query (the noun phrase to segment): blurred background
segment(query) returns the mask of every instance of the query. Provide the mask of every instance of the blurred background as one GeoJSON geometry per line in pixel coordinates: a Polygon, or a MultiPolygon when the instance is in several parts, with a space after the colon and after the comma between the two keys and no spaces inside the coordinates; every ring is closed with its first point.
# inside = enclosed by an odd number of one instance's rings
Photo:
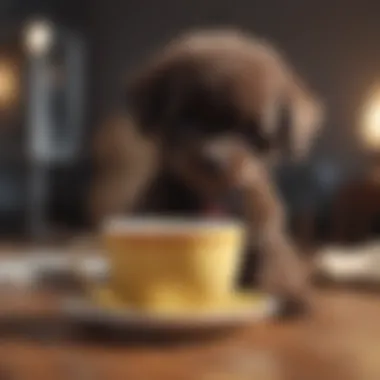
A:
{"type": "Polygon", "coordinates": [[[182,0],[163,0],[155,2],[146,0],[92,0],[1,0],[0,6],[0,234],[5,239],[20,239],[41,237],[60,232],[73,234],[88,230],[90,222],[86,208],[93,170],[91,143],[97,128],[103,120],[124,106],[122,79],[153,50],[181,32],[191,28],[229,25],[244,28],[268,39],[279,47],[325,102],[327,111],[325,130],[308,162],[298,166],[279,168],[278,182],[288,206],[295,231],[304,240],[360,241],[376,234],[380,207],[380,187],[377,183],[377,151],[380,147],[380,82],[380,52],[378,48],[380,3],[369,0],[359,2],[336,0],[333,7],[324,2],[294,0],[285,2],[281,0],[182,0]]]}
{"type": "Polygon", "coordinates": [[[377,240],[380,232],[380,1],[366,0],[305,1],[300,0],[0,0],[0,379],[49,379],[58,378],[199,379],[379,379],[380,306],[377,292],[356,292],[344,288],[319,290],[315,297],[317,312],[297,323],[275,323],[262,329],[252,326],[233,339],[201,347],[144,349],[118,348],[66,344],[72,337],[70,310],[63,308],[67,295],[88,294],[83,278],[104,279],[108,267],[97,249],[59,244],[89,234],[93,225],[88,207],[96,166],[92,145],[98,129],[127,107],[122,80],[153,51],[181,32],[198,27],[232,26],[245,29],[267,39],[279,48],[325,103],[326,117],[323,132],[307,161],[297,165],[279,166],[276,179],[289,212],[290,227],[300,243],[321,255],[320,271],[335,281],[368,280],[375,282],[377,291],[380,277],[380,246],[377,240]],[[251,372],[249,376],[212,376],[213,366],[221,375],[231,363],[251,372]],[[45,250],[38,243],[46,241],[54,243],[45,250]],[[199,377],[197,371],[211,372],[210,377],[199,377]],[[29,320],[25,323],[15,317],[26,315],[29,320]],[[23,294],[13,291],[19,284],[23,294]],[[59,255],[71,251],[76,255],[59,255]],[[253,370],[247,363],[258,365],[253,370]]]}

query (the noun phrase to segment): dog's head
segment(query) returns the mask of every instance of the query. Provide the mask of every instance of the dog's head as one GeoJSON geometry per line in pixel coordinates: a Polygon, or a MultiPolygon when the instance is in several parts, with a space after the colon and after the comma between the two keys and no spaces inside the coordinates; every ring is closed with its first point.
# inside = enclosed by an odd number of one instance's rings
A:
{"type": "MultiPolygon", "coordinates": [[[[283,158],[293,157],[298,159],[308,152],[319,128],[322,112],[320,104],[278,53],[270,46],[240,32],[228,30],[211,31],[190,33],[174,41],[161,51],[134,76],[128,87],[128,102],[131,115],[144,133],[158,141],[169,160],[178,163],[183,160],[190,163],[198,178],[202,171],[209,180],[212,173],[220,171],[222,161],[226,161],[226,153],[209,155],[218,149],[218,141],[222,141],[225,148],[228,140],[246,145],[264,161],[275,153],[281,153],[283,158]]],[[[220,153],[228,150],[219,149],[220,153]]]]}

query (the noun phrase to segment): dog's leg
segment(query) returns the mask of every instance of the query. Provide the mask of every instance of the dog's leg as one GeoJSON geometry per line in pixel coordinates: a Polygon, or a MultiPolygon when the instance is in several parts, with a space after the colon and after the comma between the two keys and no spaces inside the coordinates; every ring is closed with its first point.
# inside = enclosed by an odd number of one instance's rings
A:
{"type": "Polygon", "coordinates": [[[220,141],[213,146],[212,151],[223,159],[230,186],[238,190],[242,198],[242,207],[247,221],[251,245],[257,246],[262,254],[262,269],[260,281],[264,289],[289,301],[288,305],[299,306],[306,304],[309,299],[308,278],[306,268],[303,264],[295,246],[291,241],[285,229],[285,213],[282,201],[277,193],[268,169],[267,160],[257,155],[250,149],[240,142],[226,141],[225,143],[220,141]]]}
{"type": "Polygon", "coordinates": [[[257,159],[251,155],[245,154],[240,164],[240,173],[238,169],[235,175],[241,178],[236,178],[242,190],[246,216],[254,245],[258,244],[259,249],[263,254],[263,265],[261,275],[261,283],[264,289],[273,294],[283,297],[286,301],[286,312],[296,312],[309,302],[309,288],[307,271],[301,260],[293,243],[285,230],[285,215],[283,204],[278,195],[268,172],[262,160],[257,159]]]}

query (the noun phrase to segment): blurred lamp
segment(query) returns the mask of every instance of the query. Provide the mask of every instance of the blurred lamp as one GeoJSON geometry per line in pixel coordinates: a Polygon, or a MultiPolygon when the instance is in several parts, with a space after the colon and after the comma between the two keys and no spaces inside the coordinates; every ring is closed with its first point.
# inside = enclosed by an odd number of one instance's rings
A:
{"type": "Polygon", "coordinates": [[[17,97],[18,87],[18,80],[17,75],[13,66],[11,62],[5,60],[0,62],[0,109],[5,109],[9,108],[13,104],[17,97]]]}
{"type": "Polygon", "coordinates": [[[25,44],[27,49],[30,54],[36,55],[40,55],[44,54],[48,51],[52,44],[54,39],[54,33],[53,28],[51,23],[45,20],[41,20],[39,21],[35,21],[28,24],[25,30],[25,44]]]}
{"type": "Polygon", "coordinates": [[[362,116],[361,131],[361,136],[364,143],[367,148],[374,150],[380,149],[380,92],[372,94],[368,102],[364,107],[362,116]]]}

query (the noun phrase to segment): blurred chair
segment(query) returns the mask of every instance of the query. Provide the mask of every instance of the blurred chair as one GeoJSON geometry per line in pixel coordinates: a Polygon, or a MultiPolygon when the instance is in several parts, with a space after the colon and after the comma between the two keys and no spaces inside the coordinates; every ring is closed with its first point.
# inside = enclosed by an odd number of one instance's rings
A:
{"type": "Polygon", "coordinates": [[[361,177],[353,179],[341,186],[333,201],[331,227],[332,240],[336,242],[347,243],[361,242],[374,237],[375,234],[380,232],[378,226],[380,214],[380,167],[376,165],[373,169],[361,177]]]}

